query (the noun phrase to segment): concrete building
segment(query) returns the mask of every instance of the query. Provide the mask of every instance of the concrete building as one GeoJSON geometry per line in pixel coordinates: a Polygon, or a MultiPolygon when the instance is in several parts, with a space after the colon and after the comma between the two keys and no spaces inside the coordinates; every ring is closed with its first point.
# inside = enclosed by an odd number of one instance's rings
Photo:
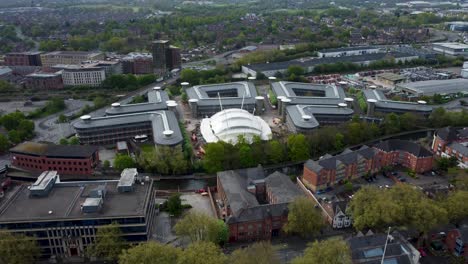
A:
{"type": "Polygon", "coordinates": [[[176,47],[171,45],[169,40],[157,40],[152,42],[152,46],[153,66],[156,72],[161,74],[162,73],[166,73],[171,70],[181,67],[181,56],[180,49],[176,47]]]}
{"type": "Polygon", "coordinates": [[[437,52],[445,55],[458,56],[468,56],[468,45],[466,44],[454,42],[447,42],[445,43],[433,43],[432,45],[432,49],[437,52]]]}
{"type": "Polygon", "coordinates": [[[361,55],[377,53],[381,52],[381,51],[378,47],[366,46],[354,46],[352,47],[344,47],[338,48],[324,49],[319,51],[318,53],[318,57],[322,58],[327,57],[341,57],[348,56],[361,55]]]}
{"type": "Polygon", "coordinates": [[[29,89],[50,90],[59,90],[64,88],[63,80],[61,75],[56,73],[33,73],[26,76],[25,85],[25,87],[29,89]]]}
{"type": "Polygon", "coordinates": [[[451,22],[446,22],[446,25],[448,25],[449,30],[454,31],[458,31],[467,32],[468,30],[468,22],[462,21],[453,21],[451,22]]]}
{"type": "Polygon", "coordinates": [[[108,77],[112,75],[121,74],[123,73],[122,63],[121,62],[116,60],[109,61],[105,60],[107,61],[93,61],[87,62],[88,67],[96,67],[104,69],[105,73],[105,76],[108,77]]]}
{"type": "Polygon", "coordinates": [[[99,61],[104,60],[104,54],[100,52],[96,52],[74,51],[56,51],[47,53],[41,55],[42,66],[48,68],[58,64],[73,64],[78,65],[85,61],[99,61]]]}
{"type": "Polygon", "coordinates": [[[397,84],[402,83],[407,81],[407,78],[401,75],[389,72],[385,72],[387,73],[383,73],[376,75],[376,79],[381,82],[388,85],[394,86],[397,84]]]}
{"type": "Polygon", "coordinates": [[[156,111],[117,115],[101,117],[82,116],[80,120],[72,125],[76,131],[81,144],[102,145],[108,145],[115,144],[120,141],[131,140],[135,140],[142,138],[153,141],[156,146],[172,146],[180,144],[183,140],[183,136],[179,127],[178,119],[173,111],[156,111]]]}
{"type": "Polygon", "coordinates": [[[397,101],[389,100],[384,94],[381,90],[372,89],[363,90],[364,95],[367,100],[367,111],[369,116],[373,116],[376,112],[385,113],[396,113],[401,114],[409,112],[425,115],[429,115],[433,109],[431,106],[427,105],[425,101],[411,102],[397,101]]]}
{"type": "Polygon", "coordinates": [[[347,149],[340,154],[333,156],[328,154],[315,161],[309,159],[304,165],[304,170],[302,178],[302,182],[310,189],[315,192],[342,183],[347,180],[353,180],[362,177],[366,175],[375,173],[385,166],[401,165],[418,173],[422,173],[432,169],[433,161],[433,157],[432,153],[415,143],[403,140],[388,140],[377,144],[372,147],[363,146],[359,149],[355,151],[347,149]]]}
{"type": "Polygon", "coordinates": [[[457,158],[458,162],[458,166],[461,168],[468,168],[468,128],[460,129],[449,127],[438,129],[434,135],[432,146],[432,150],[435,155],[439,157],[446,157],[448,158],[453,157],[457,158]]]}
{"type": "Polygon", "coordinates": [[[306,133],[310,132],[321,124],[337,124],[349,121],[351,119],[354,112],[351,108],[352,99],[345,98],[345,94],[342,88],[338,86],[306,83],[290,82],[275,82],[271,84],[271,88],[277,99],[279,112],[283,119],[286,123],[290,131],[297,133],[306,133]]]}
{"type": "Polygon", "coordinates": [[[11,158],[11,164],[16,167],[25,170],[33,172],[40,172],[50,170],[57,171],[61,174],[76,175],[93,175],[95,167],[99,164],[99,157],[98,148],[91,146],[58,145],[30,142],[26,142],[18,145],[11,149],[10,148],[11,158]]]}
{"type": "Polygon", "coordinates": [[[214,84],[193,86],[193,87],[186,89],[189,100],[189,104],[193,117],[209,117],[224,109],[241,108],[251,113],[258,113],[261,109],[263,105],[263,97],[258,97],[255,86],[249,82],[233,82],[231,83],[214,84]]]}
{"type": "Polygon", "coordinates": [[[42,66],[41,57],[41,52],[10,52],[12,53],[7,53],[5,56],[5,65],[10,66],[42,66]]]}
{"type": "Polygon", "coordinates": [[[112,104],[111,108],[106,109],[106,116],[112,116],[128,114],[140,113],[156,111],[163,110],[168,110],[167,102],[171,103],[172,102],[169,98],[168,93],[160,89],[160,87],[155,87],[155,89],[149,91],[147,95],[149,101],[145,103],[129,104],[125,104],[121,105],[120,103],[116,103],[112,104]]]}
{"type": "Polygon", "coordinates": [[[404,92],[408,94],[420,97],[421,96],[433,96],[434,94],[449,95],[455,95],[460,93],[464,96],[468,96],[468,79],[458,78],[459,79],[437,80],[433,80],[413,82],[406,83],[400,84],[396,86],[396,90],[404,92]]]}
{"type": "Polygon", "coordinates": [[[128,55],[121,59],[123,71],[123,73],[128,74],[128,73],[135,74],[149,74],[153,73],[153,57],[151,54],[147,53],[133,53],[133,52],[128,54],[128,55]]]}
{"type": "Polygon", "coordinates": [[[419,58],[418,56],[407,53],[395,52],[390,52],[386,53],[373,53],[369,54],[338,57],[310,58],[302,58],[289,61],[279,62],[274,62],[261,64],[243,65],[242,70],[243,73],[256,77],[258,73],[262,73],[268,77],[274,76],[278,73],[285,74],[289,66],[300,66],[305,69],[305,73],[312,73],[315,67],[322,64],[329,64],[341,62],[348,62],[363,66],[366,66],[373,62],[383,60],[393,60],[396,62],[404,62],[413,60],[419,58]]]}
{"type": "Polygon", "coordinates": [[[97,229],[101,226],[110,224],[114,222],[119,224],[123,239],[129,243],[138,243],[147,241],[151,236],[153,219],[155,211],[154,193],[152,189],[152,181],[139,183],[135,169],[127,169],[122,172],[121,180],[110,180],[67,182],[60,182],[60,178],[56,171],[47,171],[42,174],[35,183],[29,186],[25,185],[14,185],[5,192],[5,196],[0,201],[0,229],[30,236],[37,241],[43,258],[54,257],[62,261],[72,260],[76,261],[76,257],[83,258],[86,254],[87,247],[95,241],[97,229]]]}
{"type": "Polygon", "coordinates": [[[217,173],[217,191],[223,205],[221,209],[221,218],[224,219],[229,229],[229,242],[242,241],[263,240],[278,236],[282,233],[282,227],[287,222],[288,204],[298,197],[304,196],[303,194],[295,184],[290,180],[288,176],[278,172],[276,172],[266,177],[263,169],[260,165],[259,167],[232,171],[225,171],[217,173]]]}
{"type": "Polygon", "coordinates": [[[61,72],[64,86],[89,86],[96,87],[101,85],[106,78],[106,71],[102,67],[98,67],[91,65],[71,65],[59,64],[52,67],[52,68],[61,72]]]}

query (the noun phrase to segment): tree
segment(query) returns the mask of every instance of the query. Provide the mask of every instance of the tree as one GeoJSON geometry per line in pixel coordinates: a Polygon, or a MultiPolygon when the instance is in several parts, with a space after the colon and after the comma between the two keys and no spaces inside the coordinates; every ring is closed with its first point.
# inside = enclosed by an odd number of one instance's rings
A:
{"type": "Polygon", "coordinates": [[[465,201],[468,201],[468,191],[458,190],[457,191],[451,192],[447,198],[444,202],[442,206],[447,210],[450,220],[456,223],[458,221],[468,216],[468,203],[465,201]]]}
{"type": "Polygon", "coordinates": [[[228,233],[227,227],[225,223],[203,213],[191,212],[184,216],[175,226],[175,231],[178,236],[184,236],[189,237],[192,242],[202,241],[206,241],[214,243],[219,244],[227,242],[227,238],[228,233]]]}
{"type": "Polygon", "coordinates": [[[170,245],[164,245],[156,242],[152,242],[143,243],[124,251],[119,257],[119,264],[132,264],[136,263],[143,264],[151,264],[155,263],[166,264],[172,264],[177,262],[182,253],[181,249],[174,247],[170,245]]]}
{"type": "Polygon", "coordinates": [[[307,264],[311,263],[330,264],[351,264],[352,262],[351,251],[348,244],[344,240],[335,238],[322,241],[316,241],[310,244],[305,250],[303,256],[293,259],[292,264],[307,264]]]}
{"type": "Polygon", "coordinates": [[[234,264],[277,264],[281,263],[275,250],[272,246],[270,242],[262,241],[264,242],[259,242],[252,244],[248,247],[243,249],[238,249],[234,251],[231,255],[229,259],[229,263],[234,264]]]}
{"type": "Polygon", "coordinates": [[[292,65],[288,67],[287,71],[287,75],[290,76],[294,75],[297,76],[303,75],[305,72],[304,68],[298,65],[292,65]]]}
{"type": "Polygon", "coordinates": [[[190,244],[188,248],[182,252],[183,253],[179,259],[178,264],[216,264],[225,263],[227,258],[222,252],[219,247],[217,247],[214,243],[203,241],[190,244]]]}
{"type": "Polygon", "coordinates": [[[59,140],[59,144],[62,145],[68,145],[69,143],[67,139],[66,138],[62,138],[59,140]]]}
{"type": "Polygon", "coordinates": [[[131,168],[135,167],[135,162],[132,157],[128,156],[130,155],[119,154],[117,155],[116,156],[114,162],[114,168],[116,168],[118,170],[123,170],[127,168],[131,168]]]}
{"type": "Polygon", "coordinates": [[[186,173],[189,168],[189,163],[185,158],[184,153],[181,146],[171,147],[165,146],[161,146],[163,147],[154,148],[150,151],[143,151],[138,158],[138,164],[142,167],[147,171],[156,172],[163,174],[179,174],[186,173]]]}
{"type": "Polygon", "coordinates": [[[278,141],[276,140],[272,140],[268,142],[269,148],[269,152],[267,152],[268,160],[271,163],[275,164],[284,161],[284,153],[285,153],[283,145],[278,141]]]}
{"type": "Polygon", "coordinates": [[[344,135],[338,132],[338,133],[335,134],[335,141],[334,146],[336,150],[341,150],[344,146],[344,135]]]}
{"type": "Polygon", "coordinates": [[[110,161],[108,160],[104,160],[103,163],[103,167],[107,169],[108,168],[110,167],[110,161]]]}
{"type": "Polygon", "coordinates": [[[295,233],[305,237],[307,236],[316,234],[320,230],[323,225],[323,219],[319,211],[316,209],[311,201],[304,197],[300,197],[295,199],[288,207],[289,210],[288,215],[288,220],[283,229],[288,233],[295,233]]]}
{"type": "Polygon", "coordinates": [[[8,135],[9,141],[15,144],[17,144],[21,142],[22,140],[20,135],[18,131],[14,130],[10,130],[8,133],[8,135]]]}
{"type": "Polygon", "coordinates": [[[79,145],[79,141],[78,137],[74,136],[72,136],[69,140],[69,144],[72,145],[79,145]]]}
{"type": "Polygon", "coordinates": [[[96,257],[101,259],[112,260],[117,260],[119,256],[125,248],[125,242],[122,237],[122,233],[118,224],[114,222],[108,225],[101,226],[97,228],[96,238],[94,242],[88,249],[88,255],[96,257]]]}
{"type": "Polygon", "coordinates": [[[308,159],[309,157],[309,151],[308,142],[306,141],[306,137],[302,134],[293,134],[288,137],[288,141],[287,142],[289,159],[292,161],[304,161],[308,159]]]}
{"type": "Polygon", "coordinates": [[[0,264],[19,264],[34,263],[36,258],[40,256],[40,250],[36,241],[24,235],[8,232],[9,231],[0,230],[0,264]]]}
{"type": "Polygon", "coordinates": [[[176,194],[172,194],[169,198],[167,202],[167,209],[170,214],[175,216],[179,216],[182,212],[183,208],[182,206],[182,202],[180,198],[181,195],[177,193],[176,194]]]}
{"type": "Polygon", "coordinates": [[[239,149],[239,153],[240,163],[241,167],[245,168],[255,166],[256,164],[254,157],[253,157],[251,149],[249,145],[245,144],[242,144],[239,149]]]}
{"type": "Polygon", "coordinates": [[[0,135],[0,153],[5,152],[7,149],[8,151],[9,143],[8,139],[5,135],[1,134],[0,135]]]}
{"type": "Polygon", "coordinates": [[[205,149],[204,166],[205,170],[209,173],[214,173],[223,170],[223,166],[225,158],[224,144],[222,142],[218,142],[216,143],[211,143],[207,144],[205,149]]]}

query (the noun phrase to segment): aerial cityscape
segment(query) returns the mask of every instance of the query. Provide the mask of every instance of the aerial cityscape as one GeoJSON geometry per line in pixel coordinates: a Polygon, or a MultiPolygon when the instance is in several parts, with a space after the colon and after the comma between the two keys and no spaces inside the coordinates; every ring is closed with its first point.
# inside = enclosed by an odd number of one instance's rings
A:
{"type": "Polygon", "coordinates": [[[468,264],[468,1],[350,0],[206,0],[0,0],[0,264],[60,263],[171,264],[356,264],[468,264]]]}

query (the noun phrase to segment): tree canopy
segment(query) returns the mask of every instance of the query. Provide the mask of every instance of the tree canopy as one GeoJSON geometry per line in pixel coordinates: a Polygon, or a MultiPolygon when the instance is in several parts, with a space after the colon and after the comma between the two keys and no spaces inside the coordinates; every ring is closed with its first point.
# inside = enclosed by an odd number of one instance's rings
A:
{"type": "Polygon", "coordinates": [[[319,210],[315,209],[312,201],[304,197],[299,197],[301,198],[296,198],[293,202],[289,204],[288,220],[284,228],[285,232],[298,234],[305,237],[318,233],[322,227],[324,223],[323,219],[319,210]]]}
{"type": "Polygon", "coordinates": [[[234,264],[277,264],[281,263],[275,250],[271,243],[266,241],[262,241],[264,242],[259,242],[252,244],[246,248],[242,249],[238,249],[233,252],[229,258],[229,263],[234,264]]]}
{"type": "Polygon", "coordinates": [[[225,263],[227,258],[222,252],[218,246],[213,243],[204,241],[201,241],[190,244],[189,246],[183,253],[179,259],[178,264],[220,264],[225,263]]]}
{"type": "Polygon", "coordinates": [[[189,237],[192,242],[201,241],[205,241],[212,242],[218,244],[222,243],[227,242],[228,236],[227,227],[225,223],[213,217],[207,215],[203,213],[193,212],[188,212],[175,226],[175,231],[178,236],[184,236],[189,237]]]}
{"type": "Polygon", "coordinates": [[[95,240],[93,244],[88,248],[88,255],[96,257],[102,259],[113,260],[117,260],[119,256],[125,248],[125,241],[122,237],[122,233],[118,224],[116,223],[111,223],[111,224],[98,227],[95,240]]]}
{"type": "Polygon", "coordinates": [[[120,171],[125,169],[128,168],[134,168],[136,164],[133,158],[128,155],[121,154],[117,154],[114,160],[114,168],[120,171]]]}
{"type": "Polygon", "coordinates": [[[21,234],[17,234],[6,231],[0,230],[0,264],[21,264],[34,263],[35,259],[40,256],[40,251],[37,242],[31,238],[21,234]]]}
{"type": "Polygon", "coordinates": [[[173,264],[177,262],[182,253],[181,249],[174,247],[170,245],[164,245],[156,242],[150,241],[152,242],[142,243],[129,249],[123,251],[119,258],[118,264],[133,264],[137,263],[142,264],[151,264],[155,263],[166,264],[173,264]]]}
{"type": "Polygon", "coordinates": [[[292,264],[310,264],[314,263],[327,264],[351,264],[352,262],[351,251],[348,244],[344,240],[335,238],[321,241],[316,241],[308,245],[308,247],[306,248],[303,256],[293,259],[292,264]]]}

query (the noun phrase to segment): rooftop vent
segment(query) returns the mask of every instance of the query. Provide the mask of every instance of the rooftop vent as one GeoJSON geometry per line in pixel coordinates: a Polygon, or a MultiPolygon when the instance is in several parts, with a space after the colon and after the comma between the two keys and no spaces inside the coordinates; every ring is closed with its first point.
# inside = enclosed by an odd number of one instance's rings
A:
{"type": "Polygon", "coordinates": [[[343,108],[347,107],[347,104],[346,103],[340,103],[337,105],[341,108],[343,108]]]}
{"type": "Polygon", "coordinates": [[[86,123],[91,121],[91,116],[89,115],[84,115],[79,118],[84,122],[86,122],[86,123]]]}
{"type": "Polygon", "coordinates": [[[309,121],[312,117],[309,115],[302,115],[302,119],[305,121],[309,121]]]}
{"type": "Polygon", "coordinates": [[[127,168],[122,171],[117,187],[119,193],[120,192],[129,192],[133,191],[133,186],[135,182],[136,177],[138,173],[136,168],[127,168]]]}
{"type": "Polygon", "coordinates": [[[268,77],[268,79],[272,81],[278,79],[276,77],[272,76],[268,77]]]}
{"type": "Polygon", "coordinates": [[[181,86],[187,86],[190,84],[187,82],[183,82],[182,81],[181,86]]]}
{"type": "Polygon", "coordinates": [[[32,196],[38,196],[43,197],[48,195],[56,182],[57,181],[59,176],[57,172],[58,171],[44,171],[38,178],[35,183],[33,183],[29,188],[31,197],[32,196]]]}
{"type": "Polygon", "coordinates": [[[105,197],[107,192],[106,187],[106,185],[101,185],[91,190],[89,196],[91,198],[103,198],[105,197]]]}
{"type": "Polygon", "coordinates": [[[87,198],[82,205],[81,209],[83,213],[95,213],[100,211],[102,207],[103,203],[103,198],[87,198]]]}
{"type": "Polygon", "coordinates": [[[416,102],[419,104],[424,105],[428,104],[427,103],[427,102],[423,100],[420,100],[416,102]]]}
{"type": "Polygon", "coordinates": [[[173,135],[174,131],[170,130],[165,130],[164,132],[163,130],[163,135],[166,137],[171,137],[173,135]]]}
{"type": "Polygon", "coordinates": [[[152,89],[158,91],[161,90],[161,87],[157,86],[152,89]]]}
{"type": "Polygon", "coordinates": [[[352,102],[355,100],[352,98],[346,97],[348,98],[344,98],[344,101],[348,102],[352,102]]]}
{"type": "Polygon", "coordinates": [[[122,105],[119,103],[112,103],[111,106],[115,108],[119,107],[122,105]]]}

